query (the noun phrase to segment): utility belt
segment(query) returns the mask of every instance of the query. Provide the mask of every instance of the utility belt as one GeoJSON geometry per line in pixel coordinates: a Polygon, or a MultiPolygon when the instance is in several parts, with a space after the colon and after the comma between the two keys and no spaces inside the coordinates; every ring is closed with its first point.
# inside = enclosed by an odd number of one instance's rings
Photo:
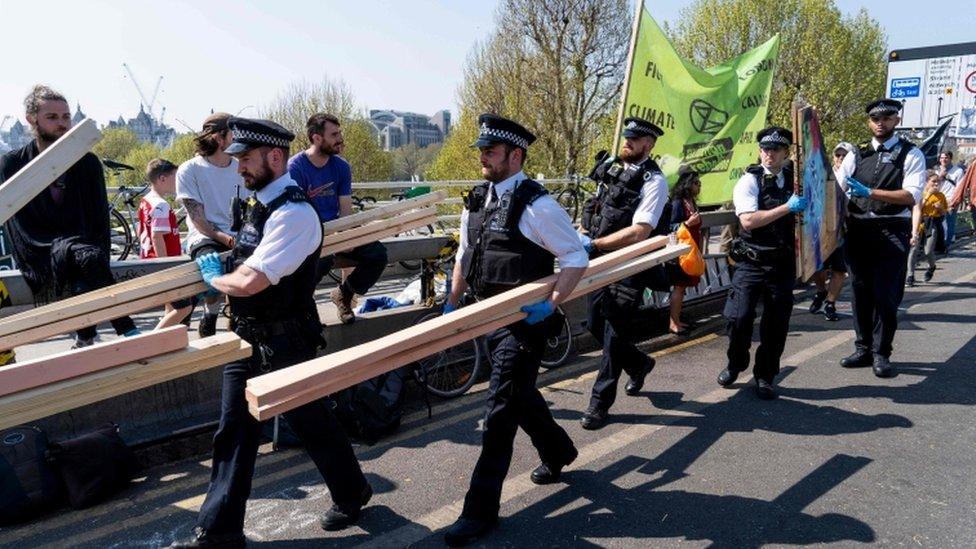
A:
{"type": "Polygon", "coordinates": [[[731,241],[728,253],[729,258],[736,262],[748,262],[756,264],[774,264],[778,262],[788,260],[792,261],[795,255],[793,248],[772,248],[757,246],[747,242],[740,238],[736,238],[731,241]]]}
{"type": "Polygon", "coordinates": [[[231,330],[241,338],[251,344],[258,353],[259,360],[258,367],[264,373],[272,370],[271,358],[275,355],[270,343],[275,337],[290,336],[298,337],[310,342],[310,348],[320,347],[324,348],[326,343],[320,332],[310,323],[304,323],[298,319],[288,319],[273,321],[263,321],[247,317],[233,316],[230,325],[231,330]]]}

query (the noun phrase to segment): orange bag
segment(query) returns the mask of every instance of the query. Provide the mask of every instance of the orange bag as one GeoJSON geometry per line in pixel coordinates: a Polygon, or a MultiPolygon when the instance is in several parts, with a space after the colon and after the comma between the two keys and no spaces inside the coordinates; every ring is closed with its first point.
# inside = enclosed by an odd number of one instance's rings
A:
{"type": "Polygon", "coordinates": [[[676,239],[678,243],[687,244],[691,247],[691,250],[678,258],[679,265],[682,271],[687,275],[691,277],[701,277],[705,272],[706,267],[704,259],[698,246],[687,227],[682,223],[676,231],[676,239]]]}

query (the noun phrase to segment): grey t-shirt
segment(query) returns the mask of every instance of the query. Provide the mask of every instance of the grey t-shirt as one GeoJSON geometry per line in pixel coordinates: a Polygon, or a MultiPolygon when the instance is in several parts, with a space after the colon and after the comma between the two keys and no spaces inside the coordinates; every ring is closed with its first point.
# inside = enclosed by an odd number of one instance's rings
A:
{"type": "MultiPolygon", "coordinates": [[[[239,196],[243,198],[252,194],[244,186],[243,180],[237,172],[238,162],[233,157],[228,167],[217,167],[201,156],[196,156],[179,166],[176,177],[176,199],[191,199],[204,205],[206,219],[215,224],[220,231],[233,235],[231,228],[232,221],[231,205],[233,198],[239,196]]],[[[188,232],[186,243],[188,250],[204,237],[187,217],[188,232]]]]}

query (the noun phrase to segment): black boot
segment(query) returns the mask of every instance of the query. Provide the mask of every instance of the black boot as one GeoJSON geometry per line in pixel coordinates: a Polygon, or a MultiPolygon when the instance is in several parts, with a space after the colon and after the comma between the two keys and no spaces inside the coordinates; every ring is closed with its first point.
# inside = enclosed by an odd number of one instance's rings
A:
{"type": "Polygon", "coordinates": [[[637,396],[643,387],[646,377],[652,370],[654,368],[655,362],[653,358],[649,357],[649,362],[645,366],[642,372],[637,376],[629,379],[625,386],[625,394],[629,396],[637,396]]]}
{"type": "Polygon", "coordinates": [[[816,293],[811,304],[809,308],[809,312],[813,314],[817,313],[822,307],[827,296],[827,292],[825,291],[816,293]]]}
{"type": "Polygon", "coordinates": [[[320,524],[323,529],[327,531],[332,531],[341,530],[355,523],[360,517],[362,508],[367,504],[373,493],[371,486],[367,484],[361,495],[360,504],[357,506],[351,506],[334,504],[320,520],[320,524]]]}
{"type": "Polygon", "coordinates": [[[872,367],[874,375],[880,378],[886,378],[893,377],[894,373],[893,369],[888,358],[880,355],[874,355],[872,367]]]}
{"type": "Polygon", "coordinates": [[[840,361],[840,366],[847,368],[855,368],[872,366],[873,360],[871,353],[865,350],[859,349],[852,354],[840,361]]]}
{"type": "Polygon", "coordinates": [[[735,382],[738,377],[738,372],[733,371],[728,368],[726,368],[718,375],[717,380],[718,384],[724,387],[729,387],[735,382]]]}
{"type": "Polygon", "coordinates": [[[446,544],[451,547],[460,547],[473,543],[490,532],[497,524],[497,518],[490,520],[484,520],[462,517],[460,517],[453,525],[449,527],[444,536],[446,544]]]}
{"type": "Polygon", "coordinates": [[[601,428],[605,425],[608,414],[607,410],[604,410],[598,407],[591,407],[586,412],[581,419],[581,426],[587,430],[597,430],[601,428]]]}
{"type": "Polygon", "coordinates": [[[169,549],[210,548],[214,549],[219,548],[224,548],[229,549],[246,547],[246,538],[242,532],[230,534],[210,534],[201,528],[197,526],[194,530],[194,536],[188,539],[175,542],[169,545],[169,549]]]}

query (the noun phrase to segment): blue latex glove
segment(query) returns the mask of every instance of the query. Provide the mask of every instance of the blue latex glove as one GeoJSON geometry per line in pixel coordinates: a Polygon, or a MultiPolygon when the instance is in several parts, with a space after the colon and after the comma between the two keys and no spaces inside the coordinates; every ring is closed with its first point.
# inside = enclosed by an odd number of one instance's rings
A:
{"type": "Polygon", "coordinates": [[[587,235],[578,232],[579,239],[583,245],[585,251],[590,255],[595,249],[592,238],[587,235]]]}
{"type": "Polygon", "coordinates": [[[846,193],[849,198],[854,197],[866,198],[870,196],[870,191],[871,189],[852,177],[847,177],[846,180],[848,188],[846,193]]]}
{"type": "Polygon", "coordinates": [[[528,315],[525,320],[527,324],[532,325],[537,324],[545,319],[553,313],[555,309],[554,306],[548,299],[534,304],[523,306],[520,310],[528,315]]]}
{"type": "Polygon", "coordinates": [[[791,213],[799,213],[803,211],[807,208],[808,203],[808,199],[803,196],[795,194],[791,195],[786,204],[791,213]]]}
{"type": "Polygon", "coordinates": [[[197,263],[204,281],[211,290],[215,290],[212,284],[213,279],[224,274],[223,264],[217,253],[211,253],[206,255],[196,258],[197,263]]]}
{"type": "Polygon", "coordinates": [[[445,301],[445,302],[442,309],[442,315],[446,315],[450,313],[455,311],[457,308],[456,306],[452,305],[448,302],[445,301]]]}

